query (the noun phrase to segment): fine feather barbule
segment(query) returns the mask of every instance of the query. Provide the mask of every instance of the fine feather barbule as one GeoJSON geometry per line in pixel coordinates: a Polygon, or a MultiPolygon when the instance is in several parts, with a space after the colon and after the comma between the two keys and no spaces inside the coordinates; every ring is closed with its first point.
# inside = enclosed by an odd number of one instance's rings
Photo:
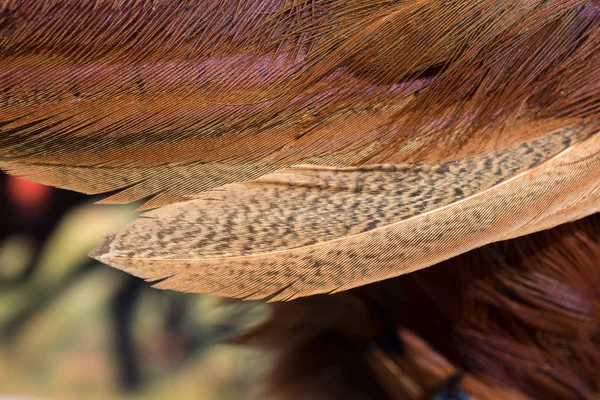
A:
{"type": "Polygon", "coordinates": [[[545,138],[487,156],[438,165],[401,165],[343,169],[323,168],[292,169],[251,182],[232,185],[202,195],[194,200],[172,205],[149,213],[117,234],[93,255],[103,262],[150,280],[167,278],[157,287],[196,292],[208,292],[231,297],[289,299],[302,296],[337,291],[396,276],[429,266],[482,245],[550,227],[597,212],[600,206],[600,137],[595,131],[573,130],[560,131],[545,138]]]}

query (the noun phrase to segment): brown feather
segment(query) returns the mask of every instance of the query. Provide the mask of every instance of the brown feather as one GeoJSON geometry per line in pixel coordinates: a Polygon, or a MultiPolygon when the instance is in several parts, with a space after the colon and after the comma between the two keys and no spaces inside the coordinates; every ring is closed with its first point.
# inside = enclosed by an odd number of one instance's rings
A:
{"type": "Polygon", "coordinates": [[[179,201],[204,190],[240,180],[250,179],[298,163],[337,166],[401,162],[412,157],[430,162],[433,142],[442,143],[441,152],[446,156],[456,155],[456,146],[475,141],[477,152],[506,136],[513,142],[531,139],[531,132],[500,129],[515,118],[587,118],[598,112],[598,10],[592,3],[581,1],[500,3],[495,1],[473,0],[456,5],[419,0],[396,4],[385,1],[324,2],[320,1],[235,0],[195,2],[88,0],[37,2],[5,0],[0,16],[1,62],[0,156],[7,170],[17,163],[19,173],[41,175],[32,179],[93,194],[133,186],[137,188],[111,199],[118,203],[159,195],[148,207],[179,201]],[[414,80],[421,72],[441,67],[434,79],[414,80]]]}
{"type": "Polygon", "coordinates": [[[239,297],[284,299],[345,289],[423,268],[487,243],[527,234],[594,213],[599,209],[598,171],[600,91],[600,11],[597,2],[581,0],[500,2],[493,0],[469,0],[460,2],[364,0],[217,0],[172,2],[165,0],[4,0],[0,7],[0,168],[34,181],[89,193],[119,191],[104,201],[117,203],[148,199],[145,209],[187,200],[147,215],[94,254],[102,260],[151,280],[170,277],[161,287],[239,297]],[[560,144],[559,135],[568,136],[569,145],[560,144]]]}

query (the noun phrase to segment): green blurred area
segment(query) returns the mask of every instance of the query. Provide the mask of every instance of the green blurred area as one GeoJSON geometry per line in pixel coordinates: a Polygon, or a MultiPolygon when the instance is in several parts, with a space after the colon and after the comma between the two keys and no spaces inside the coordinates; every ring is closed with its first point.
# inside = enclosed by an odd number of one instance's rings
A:
{"type": "MultiPolygon", "coordinates": [[[[125,273],[102,265],[95,266],[85,273],[78,273],[76,268],[86,261],[87,254],[106,234],[117,229],[135,217],[132,207],[84,205],[70,211],[55,231],[43,253],[40,266],[27,282],[0,290],[0,327],[4,326],[37,301],[43,306],[24,321],[14,335],[3,336],[0,342],[0,395],[25,396],[48,399],[216,399],[221,400],[250,398],[256,388],[255,382],[268,363],[264,355],[221,343],[235,330],[257,322],[264,316],[265,310],[258,305],[250,304],[223,306],[216,298],[190,294],[178,294],[145,288],[136,303],[132,331],[142,382],[138,389],[126,393],[118,385],[119,357],[115,350],[115,334],[110,310],[111,298],[126,278],[125,273]],[[184,328],[197,343],[191,353],[180,337],[173,337],[164,332],[162,316],[167,303],[175,299],[186,304],[184,328]]],[[[0,276],[9,277],[25,263],[30,251],[27,237],[14,236],[0,244],[0,276]]]]}

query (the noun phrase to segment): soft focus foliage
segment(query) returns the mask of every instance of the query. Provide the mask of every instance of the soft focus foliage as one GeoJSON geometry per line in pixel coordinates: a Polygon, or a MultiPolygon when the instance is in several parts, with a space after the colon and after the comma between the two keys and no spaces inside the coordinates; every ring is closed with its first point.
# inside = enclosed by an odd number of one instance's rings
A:
{"type": "MultiPolygon", "coordinates": [[[[263,312],[260,308],[248,307],[240,310],[234,306],[219,305],[216,299],[205,296],[177,294],[150,289],[148,284],[143,283],[142,292],[135,303],[131,330],[140,378],[133,387],[123,387],[121,380],[122,361],[116,349],[115,322],[111,308],[116,294],[130,278],[126,274],[96,264],[83,272],[80,265],[88,263],[86,253],[105,234],[117,228],[134,217],[131,207],[96,206],[86,203],[70,211],[49,238],[35,272],[23,283],[4,284],[0,290],[0,395],[28,396],[51,399],[114,399],[118,398],[149,399],[239,400],[249,395],[256,377],[268,360],[258,353],[232,346],[218,344],[241,326],[259,319],[263,312]],[[175,328],[165,329],[164,316],[172,306],[181,308],[177,314],[183,319],[175,328]]],[[[34,243],[26,234],[14,235],[0,241],[0,273],[4,279],[15,276],[32,255],[34,243]]],[[[13,210],[1,209],[0,218],[5,218],[13,210]]]]}

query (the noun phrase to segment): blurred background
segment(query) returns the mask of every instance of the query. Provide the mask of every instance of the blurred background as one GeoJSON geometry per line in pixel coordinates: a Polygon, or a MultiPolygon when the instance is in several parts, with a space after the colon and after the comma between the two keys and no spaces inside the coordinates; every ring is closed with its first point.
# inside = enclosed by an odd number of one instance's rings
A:
{"type": "Polygon", "coordinates": [[[138,279],[87,258],[87,253],[107,234],[120,228],[135,217],[134,206],[94,206],[94,198],[71,192],[53,189],[0,174],[0,397],[8,395],[49,399],[247,399],[256,389],[254,382],[268,364],[265,355],[223,343],[238,331],[261,320],[266,310],[258,303],[223,305],[214,297],[161,291],[138,279]]]}

